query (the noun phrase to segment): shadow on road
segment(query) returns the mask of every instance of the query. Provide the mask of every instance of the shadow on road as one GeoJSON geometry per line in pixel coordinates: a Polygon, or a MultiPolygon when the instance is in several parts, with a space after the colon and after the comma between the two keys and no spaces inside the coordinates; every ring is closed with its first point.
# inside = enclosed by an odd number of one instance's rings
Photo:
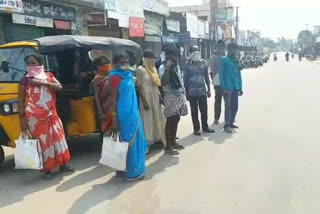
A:
{"type": "MultiPolygon", "coordinates": [[[[95,206],[103,202],[114,199],[118,196],[123,192],[135,186],[139,181],[135,182],[127,182],[122,178],[116,177],[112,177],[108,182],[104,184],[94,185],[91,190],[85,193],[79,198],[77,200],[72,206],[68,212],[70,214],[78,214],[79,212],[84,213],[86,212],[95,206]]],[[[152,179],[156,175],[165,171],[166,169],[179,163],[179,158],[174,156],[162,155],[160,158],[148,166],[147,167],[147,174],[144,181],[152,179]]]]}
{"type": "Polygon", "coordinates": [[[215,131],[215,134],[210,136],[208,139],[208,141],[211,141],[215,143],[216,144],[223,144],[225,143],[227,139],[229,139],[233,137],[234,131],[232,134],[228,134],[224,132],[223,131],[224,124],[221,124],[217,125],[212,125],[212,127],[215,131]]]}
{"type": "MultiPolygon", "coordinates": [[[[31,194],[41,191],[45,190],[59,184],[62,181],[64,176],[71,175],[67,174],[54,173],[54,179],[49,181],[42,178],[40,172],[35,170],[14,170],[14,156],[7,156],[5,162],[2,167],[0,171],[0,207],[8,206],[19,202],[24,200],[24,198],[31,194]]],[[[101,146],[96,142],[97,138],[94,136],[90,136],[90,137],[77,140],[77,143],[71,143],[70,146],[71,156],[72,154],[71,165],[77,170],[83,170],[97,165],[99,157],[100,149],[101,146]]],[[[65,191],[75,186],[80,185],[86,182],[90,178],[85,178],[81,177],[74,180],[75,184],[68,183],[60,187],[60,191],[65,191]]],[[[106,171],[94,176],[106,176],[106,171]]],[[[94,170],[93,174],[97,173],[99,170],[92,169],[94,170]]],[[[95,179],[91,175],[90,179],[95,179]]]]}

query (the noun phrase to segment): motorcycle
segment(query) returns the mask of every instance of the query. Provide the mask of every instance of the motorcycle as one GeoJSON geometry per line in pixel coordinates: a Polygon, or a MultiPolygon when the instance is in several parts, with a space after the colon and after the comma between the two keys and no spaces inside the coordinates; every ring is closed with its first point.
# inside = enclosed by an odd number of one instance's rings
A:
{"type": "Polygon", "coordinates": [[[277,61],[277,56],[274,56],[274,61],[277,61]]]}

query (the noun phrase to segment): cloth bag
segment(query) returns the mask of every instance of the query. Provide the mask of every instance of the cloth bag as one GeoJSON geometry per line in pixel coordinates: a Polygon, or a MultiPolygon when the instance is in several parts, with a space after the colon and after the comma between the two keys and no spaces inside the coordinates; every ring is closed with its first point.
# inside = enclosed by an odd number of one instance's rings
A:
{"type": "Polygon", "coordinates": [[[112,168],[120,171],[124,171],[126,170],[127,160],[127,156],[129,147],[129,143],[127,142],[122,142],[120,139],[119,134],[112,134],[112,136],[110,137],[104,137],[103,142],[101,158],[99,162],[101,164],[112,168]]]}
{"type": "Polygon", "coordinates": [[[15,154],[14,153],[15,163],[15,169],[29,169],[42,170],[43,168],[43,160],[42,151],[39,140],[33,139],[32,138],[30,132],[26,132],[28,133],[26,134],[21,133],[19,139],[15,141],[16,145],[15,154]]]}

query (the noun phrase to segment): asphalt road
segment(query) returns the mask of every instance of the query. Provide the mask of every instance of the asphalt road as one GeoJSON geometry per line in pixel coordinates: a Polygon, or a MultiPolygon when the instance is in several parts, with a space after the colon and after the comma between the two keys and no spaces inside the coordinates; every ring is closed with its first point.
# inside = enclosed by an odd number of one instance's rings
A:
{"type": "MultiPolygon", "coordinates": [[[[81,213],[122,214],[207,214],[215,213],[228,214],[318,214],[320,209],[319,197],[320,193],[320,138],[319,125],[320,101],[318,93],[320,89],[320,64],[304,61],[300,63],[296,59],[287,63],[281,57],[280,61],[267,63],[263,68],[243,71],[245,93],[240,102],[240,109],[237,119],[240,130],[231,135],[221,132],[222,125],[212,127],[218,132],[213,135],[193,136],[190,115],[182,119],[179,129],[180,142],[187,147],[178,157],[165,156],[162,151],[151,154],[147,162],[147,175],[144,181],[129,183],[115,177],[113,171],[98,164],[100,152],[95,138],[85,139],[72,145],[72,164],[77,170],[74,174],[56,175],[53,181],[42,180],[38,171],[18,171],[13,169],[14,164],[11,150],[7,150],[7,159],[0,173],[0,214],[29,213],[64,213],[77,214],[81,213]]],[[[211,99],[209,116],[211,124],[213,121],[213,99],[211,99]]]]}

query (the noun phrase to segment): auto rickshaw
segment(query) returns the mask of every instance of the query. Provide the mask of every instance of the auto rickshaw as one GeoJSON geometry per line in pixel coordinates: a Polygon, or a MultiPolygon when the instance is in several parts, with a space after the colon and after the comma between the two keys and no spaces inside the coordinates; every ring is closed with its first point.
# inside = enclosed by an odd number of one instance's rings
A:
{"type": "MultiPolygon", "coordinates": [[[[121,52],[124,53],[134,53],[140,56],[140,46],[136,43],[129,40],[105,37],[73,36],[64,35],[60,36],[53,36],[43,37],[30,41],[23,41],[8,43],[0,46],[0,149],[0,165],[3,163],[5,155],[2,146],[7,146],[15,149],[15,140],[20,136],[20,124],[18,112],[18,92],[19,82],[26,73],[26,67],[24,59],[27,55],[34,53],[38,53],[44,56],[46,70],[52,72],[63,85],[63,91],[57,94],[57,108],[65,129],[67,139],[84,136],[100,132],[94,100],[94,95],[90,84],[94,76],[92,72],[94,70],[92,61],[98,56],[102,54],[106,55],[111,61],[113,53],[121,52]]],[[[140,58],[136,57],[137,61],[140,58]]]]}

